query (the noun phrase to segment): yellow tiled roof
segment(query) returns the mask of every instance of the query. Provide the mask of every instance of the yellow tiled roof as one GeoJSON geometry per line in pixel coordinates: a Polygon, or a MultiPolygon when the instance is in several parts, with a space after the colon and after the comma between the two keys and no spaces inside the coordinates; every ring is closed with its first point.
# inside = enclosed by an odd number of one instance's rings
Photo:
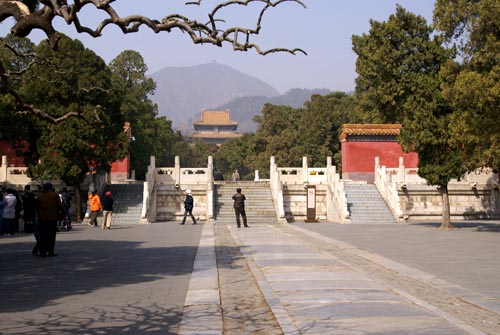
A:
{"type": "Polygon", "coordinates": [[[237,138],[242,137],[242,134],[237,133],[225,132],[214,133],[202,132],[198,132],[200,133],[196,133],[189,135],[189,137],[194,138],[212,138],[210,139],[219,138],[237,138]]]}
{"type": "Polygon", "coordinates": [[[198,125],[200,124],[209,125],[233,125],[238,124],[238,122],[232,121],[230,119],[230,115],[229,111],[207,111],[203,110],[201,113],[201,120],[197,122],[194,123],[198,125]]]}
{"type": "Polygon", "coordinates": [[[366,135],[399,136],[402,125],[400,124],[344,124],[342,130],[340,137],[341,140],[346,140],[347,136],[356,135],[366,135]]]}

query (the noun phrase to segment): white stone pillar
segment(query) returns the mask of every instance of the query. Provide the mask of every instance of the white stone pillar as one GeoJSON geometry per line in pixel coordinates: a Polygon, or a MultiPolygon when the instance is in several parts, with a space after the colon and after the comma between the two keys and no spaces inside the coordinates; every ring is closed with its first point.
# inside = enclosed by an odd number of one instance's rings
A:
{"type": "Polygon", "coordinates": [[[306,184],[308,183],[308,166],[307,157],[303,157],[302,160],[302,169],[303,183],[306,184]]]}
{"type": "Polygon", "coordinates": [[[274,177],[275,166],[274,168],[275,162],[275,156],[271,156],[270,159],[270,176],[271,182],[275,176],[274,177]]]}
{"type": "Polygon", "coordinates": [[[181,181],[180,163],[180,158],[179,156],[175,156],[175,168],[174,166],[175,172],[174,171],[175,177],[175,187],[178,188],[180,187],[181,181]]]}
{"type": "Polygon", "coordinates": [[[8,156],[4,155],[2,157],[1,163],[2,162],[0,175],[1,177],[0,182],[5,183],[7,182],[7,170],[8,164],[7,157],[8,156]]]}
{"type": "Polygon", "coordinates": [[[214,199],[214,188],[213,167],[213,158],[212,156],[208,156],[207,175],[208,173],[207,180],[207,218],[210,220],[214,218],[214,206],[215,208],[214,199]]]}
{"type": "Polygon", "coordinates": [[[399,163],[397,176],[398,180],[398,182],[406,182],[406,176],[404,163],[404,159],[403,157],[399,157],[399,163]]]}

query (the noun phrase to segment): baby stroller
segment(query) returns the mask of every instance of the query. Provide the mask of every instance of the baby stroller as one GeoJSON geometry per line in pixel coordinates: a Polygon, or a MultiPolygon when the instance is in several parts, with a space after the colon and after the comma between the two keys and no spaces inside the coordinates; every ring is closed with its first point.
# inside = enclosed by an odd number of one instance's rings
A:
{"type": "Polygon", "coordinates": [[[58,232],[63,230],[68,231],[72,229],[71,222],[68,217],[69,216],[64,216],[66,217],[62,220],[59,220],[57,223],[58,232]]]}

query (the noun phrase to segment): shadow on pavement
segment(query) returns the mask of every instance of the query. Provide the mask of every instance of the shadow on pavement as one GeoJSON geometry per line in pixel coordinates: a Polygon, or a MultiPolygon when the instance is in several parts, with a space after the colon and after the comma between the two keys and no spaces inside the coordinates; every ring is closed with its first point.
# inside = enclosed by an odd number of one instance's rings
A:
{"type": "MultiPolygon", "coordinates": [[[[2,334],[30,335],[37,334],[47,334],[68,335],[72,334],[89,335],[118,335],[122,334],[147,335],[175,335],[182,316],[182,309],[166,308],[157,305],[153,307],[149,306],[146,308],[133,305],[122,306],[119,315],[114,315],[106,310],[95,309],[95,313],[102,313],[100,318],[96,319],[82,314],[51,313],[49,317],[43,321],[35,319],[21,324],[16,324],[10,323],[2,325],[2,334]]],[[[113,309],[116,306],[108,306],[113,309]]]]}
{"type": "MultiPolygon", "coordinates": [[[[482,232],[500,232],[500,223],[497,221],[452,221],[452,225],[455,227],[451,230],[464,230],[482,232]]],[[[412,226],[438,229],[442,223],[438,222],[422,222],[415,221],[411,222],[408,222],[408,225],[412,226]]]]}
{"type": "Polygon", "coordinates": [[[0,295],[2,299],[0,306],[0,312],[12,312],[35,309],[50,303],[50,301],[66,296],[77,295],[82,295],[98,289],[153,281],[167,276],[176,275],[190,274],[197,248],[192,246],[182,247],[143,248],[140,242],[98,240],[82,240],[78,241],[57,241],[57,250],[64,250],[64,254],[57,257],[37,257],[30,254],[33,243],[26,242],[2,244],[0,260],[0,295]]]}

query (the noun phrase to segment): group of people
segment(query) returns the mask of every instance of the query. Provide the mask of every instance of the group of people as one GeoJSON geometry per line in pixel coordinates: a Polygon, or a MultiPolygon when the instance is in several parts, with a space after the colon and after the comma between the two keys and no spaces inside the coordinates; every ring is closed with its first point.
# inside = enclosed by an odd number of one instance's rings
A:
{"type": "MultiPolygon", "coordinates": [[[[221,170],[217,170],[215,174],[214,175],[214,180],[217,181],[224,181],[224,176],[221,170]]],[[[238,171],[239,170],[235,169],[231,176],[231,180],[232,182],[236,182],[240,181],[240,176],[238,171]]]]}
{"type": "Polygon", "coordinates": [[[25,186],[21,197],[16,189],[8,188],[5,196],[0,191],[0,234],[7,236],[19,233],[19,220],[22,218],[24,222],[24,232],[34,234],[36,243],[32,251],[33,254],[43,257],[49,256],[57,256],[54,252],[56,233],[58,230],[58,222],[65,220],[68,226],[67,229],[71,228],[71,194],[65,186],[61,192],[56,192],[51,183],[43,183],[41,192],[36,197],[29,184],[25,186]]]}
{"type": "Polygon", "coordinates": [[[102,210],[103,216],[102,229],[111,229],[111,222],[113,210],[114,200],[110,191],[106,191],[104,199],[103,198],[102,203],[97,191],[98,190],[94,190],[88,195],[90,210],[90,219],[88,225],[93,227],[97,227],[98,225],[97,217],[102,210]]]}
{"type": "MultiPolygon", "coordinates": [[[[7,236],[13,235],[20,232],[20,226],[19,222],[22,217],[24,224],[24,232],[29,233],[33,233],[37,222],[37,198],[31,189],[31,185],[26,185],[21,196],[20,196],[18,190],[11,188],[6,189],[4,197],[4,192],[0,192],[0,234],[7,236]]],[[[70,212],[71,202],[71,194],[65,186],[59,194],[60,201],[62,202],[65,210],[65,218],[71,222],[71,216],[70,212]]]]}

